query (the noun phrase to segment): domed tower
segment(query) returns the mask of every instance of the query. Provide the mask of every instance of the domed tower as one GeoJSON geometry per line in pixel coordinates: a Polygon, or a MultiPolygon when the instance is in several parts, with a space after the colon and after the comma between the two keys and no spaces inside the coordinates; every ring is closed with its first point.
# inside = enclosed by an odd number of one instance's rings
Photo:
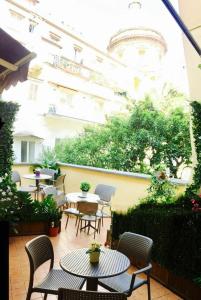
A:
{"type": "Polygon", "coordinates": [[[160,32],[154,29],[157,25],[150,24],[153,20],[151,13],[147,14],[143,9],[141,1],[134,1],[128,4],[129,11],[125,17],[123,28],[113,35],[110,40],[107,49],[110,54],[123,62],[132,70],[133,76],[132,80],[133,84],[133,88],[135,96],[140,97],[152,90],[156,84],[160,71],[162,59],[167,51],[167,46],[165,40],[160,32]]]}

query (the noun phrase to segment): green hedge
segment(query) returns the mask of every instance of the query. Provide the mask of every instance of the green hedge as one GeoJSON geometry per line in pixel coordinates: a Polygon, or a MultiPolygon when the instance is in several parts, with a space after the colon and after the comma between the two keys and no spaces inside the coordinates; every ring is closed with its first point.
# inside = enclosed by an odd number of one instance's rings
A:
{"type": "Polygon", "coordinates": [[[5,173],[9,174],[11,172],[13,161],[13,125],[15,118],[15,116],[19,108],[18,104],[10,102],[6,102],[0,101],[0,118],[1,120],[4,124],[0,130],[0,177],[4,175],[5,173]]]}
{"type": "Polygon", "coordinates": [[[145,235],[153,239],[154,243],[152,255],[153,261],[157,262],[172,271],[177,275],[181,275],[187,278],[194,279],[201,276],[201,213],[197,213],[176,208],[167,209],[169,208],[164,208],[130,209],[126,214],[114,212],[113,214],[112,229],[112,239],[117,240],[122,232],[129,231],[145,235]]]}

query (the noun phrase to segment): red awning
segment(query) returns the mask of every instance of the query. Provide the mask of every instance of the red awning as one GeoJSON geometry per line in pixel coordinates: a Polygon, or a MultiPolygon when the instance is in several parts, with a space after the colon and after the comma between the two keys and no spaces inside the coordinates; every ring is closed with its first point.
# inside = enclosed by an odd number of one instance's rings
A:
{"type": "Polygon", "coordinates": [[[13,38],[3,30],[0,27],[0,94],[4,89],[8,89],[12,85],[16,85],[18,81],[22,82],[27,80],[27,76],[30,61],[37,55],[35,53],[31,52],[21,45],[18,41],[13,38]]]}

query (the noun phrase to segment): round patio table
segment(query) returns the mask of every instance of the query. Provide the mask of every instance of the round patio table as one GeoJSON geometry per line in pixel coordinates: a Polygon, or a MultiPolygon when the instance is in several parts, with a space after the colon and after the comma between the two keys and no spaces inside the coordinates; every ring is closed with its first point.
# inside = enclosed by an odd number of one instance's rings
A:
{"type": "Polygon", "coordinates": [[[80,277],[86,278],[87,282],[86,287],[87,290],[97,291],[98,283],[98,278],[103,278],[112,277],[124,273],[128,269],[130,265],[130,261],[127,256],[118,251],[105,248],[102,249],[103,252],[100,253],[99,263],[94,264],[89,262],[89,256],[86,252],[89,248],[81,248],[83,249],[78,249],[70,252],[65,255],[60,261],[60,265],[63,270],[73,275],[80,277]]]}
{"type": "Polygon", "coordinates": [[[72,204],[77,204],[77,202],[82,201],[93,202],[97,203],[100,199],[99,195],[91,193],[87,193],[86,196],[83,196],[81,192],[72,192],[74,193],[70,193],[66,194],[66,197],[67,203],[71,204],[74,203],[72,204]]]}
{"type": "Polygon", "coordinates": [[[37,175],[33,174],[26,174],[22,176],[24,178],[34,180],[36,181],[37,194],[39,193],[40,189],[39,182],[40,180],[51,179],[52,177],[52,176],[44,174],[37,175]]]}

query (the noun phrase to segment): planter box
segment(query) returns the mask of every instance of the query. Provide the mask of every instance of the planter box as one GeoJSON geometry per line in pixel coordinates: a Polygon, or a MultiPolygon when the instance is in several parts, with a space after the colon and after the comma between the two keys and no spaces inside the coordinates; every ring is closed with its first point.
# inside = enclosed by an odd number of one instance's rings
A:
{"type": "Polygon", "coordinates": [[[19,223],[16,227],[16,231],[17,229],[18,233],[10,233],[10,236],[14,236],[19,235],[19,236],[26,235],[34,235],[47,234],[48,236],[48,231],[49,225],[48,227],[48,222],[41,221],[37,221],[35,222],[23,222],[19,223]]]}
{"type": "Polygon", "coordinates": [[[185,299],[188,300],[197,300],[201,298],[201,287],[200,287],[190,280],[174,274],[174,273],[170,271],[164,267],[160,266],[157,262],[152,262],[152,266],[153,266],[151,274],[151,278],[152,277],[180,296],[185,299]]]}
{"type": "MultiPolygon", "coordinates": [[[[181,297],[186,300],[196,300],[201,299],[201,287],[197,285],[189,279],[184,278],[175,274],[164,267],[155,262],[152,261],[152,268],[151,277],[153,278],[162,284],[170,290],[177,294],[181,297]]],[[[113,240],[112,243],[112,249],[116,249],[118,244],[118,240],[113,240]]],[[[134,261],[131,257],[131,263],[134,263],[134,261]]]]}

